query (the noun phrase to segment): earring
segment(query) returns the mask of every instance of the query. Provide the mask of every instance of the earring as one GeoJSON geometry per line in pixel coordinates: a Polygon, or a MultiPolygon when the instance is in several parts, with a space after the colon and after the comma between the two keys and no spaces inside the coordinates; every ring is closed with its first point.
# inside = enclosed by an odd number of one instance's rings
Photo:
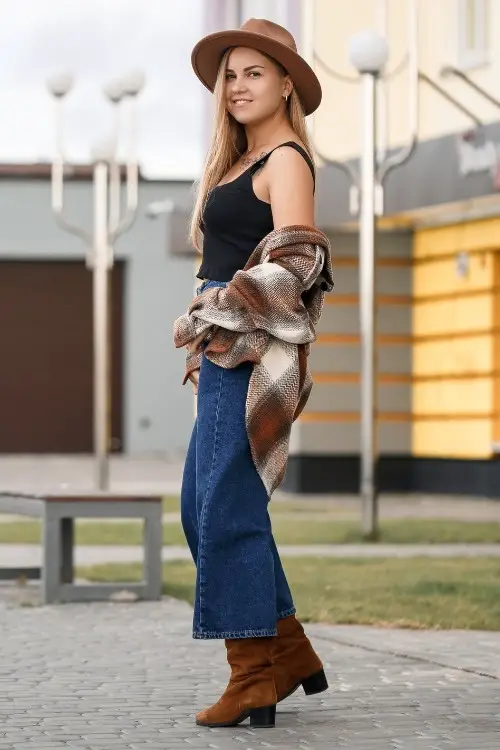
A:
{"type": "Polygon", "coordinates": [[[283,97],[285,100],[286,103],[288,99],[288,94],[285,94],[283,97]]]}

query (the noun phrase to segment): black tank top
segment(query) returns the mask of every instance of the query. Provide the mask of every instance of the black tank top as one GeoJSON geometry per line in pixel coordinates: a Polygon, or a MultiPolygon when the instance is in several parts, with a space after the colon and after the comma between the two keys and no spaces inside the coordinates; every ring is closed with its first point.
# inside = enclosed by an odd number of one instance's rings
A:
{"type": "MultiPolygon", "coordinates": [[[[216,187],[210,191],[203,214],[202,229],[204,235],[202,264],[197,275],[198,278],[220,281],[230,281],[236,272],[244,267],[255,248],[263,238],[273,230],[273,223],[271,205],[257,197],[253,191],[252,175],[265,164],[274,148],[232,181],[216,187]]],[[[290,141],[276,147],[288,146],[293,148],[303,156],[315,177],[314,166],[307,152],[297,143],[290,141]]]]}

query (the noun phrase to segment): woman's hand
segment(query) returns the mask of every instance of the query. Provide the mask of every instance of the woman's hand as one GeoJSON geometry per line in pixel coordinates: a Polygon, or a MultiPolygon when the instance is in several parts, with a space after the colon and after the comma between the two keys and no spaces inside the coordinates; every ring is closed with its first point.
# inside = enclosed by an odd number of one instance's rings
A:
{"type": "Polygon", "coordinates": [[[200,370],[198,369],[193,371],[192,371],[189,376],[189,380],[192,382],[193,386],[193,391],[196,396],[198,393],[198,389],[200,370]]]}
{"type": "Polygon", "coordinates": [[[201,345],[207,336],[207,331],[201,334],[186,345],[188,350],[191,354],[196,354],[198,351],[201,345]]]}

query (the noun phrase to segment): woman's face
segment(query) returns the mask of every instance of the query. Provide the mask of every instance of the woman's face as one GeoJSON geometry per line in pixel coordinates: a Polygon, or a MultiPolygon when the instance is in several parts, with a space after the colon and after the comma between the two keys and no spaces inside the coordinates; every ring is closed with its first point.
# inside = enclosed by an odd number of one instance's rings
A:
{"type": "Polygon", "coordinates": [[[291,83],[288,76],[283,76],[276,64],[263,54],[250,48],[238,47],[231,51],[227,61],[226,78],[226,106],[231,115],[240,123],[244,125],[257,123],[275,115],[279,108],[284,106],[284,95],[290,93],[291,83]]]}

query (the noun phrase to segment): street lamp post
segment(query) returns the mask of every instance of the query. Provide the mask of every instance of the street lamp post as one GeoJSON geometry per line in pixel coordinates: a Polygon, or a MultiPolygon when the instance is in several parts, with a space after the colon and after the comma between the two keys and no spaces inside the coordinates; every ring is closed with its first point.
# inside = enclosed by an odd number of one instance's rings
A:
{"type": "MultiPolygon", "coordinates": [[[[389,55],[388,43],[383,35],[375,31],[363,31],[350,40],[350,60],[361,76],[362,114],[362,138],[359,176],[353,168],[336,163],[348,172],[353,182],[350,194],[359,197],[359,273],[361,352],[360,455],[360,489],[363,511],[363,532],[366,537],[375,537],[378,533],[377,442],[377,383],[376,328],[376,264],[375,243],[376,217],[384,213],[383,183],[390,171],[406,162],[412,155],[417,143],[419,102],[418,91],[419,74],[418,69],[418,0],[408,0],[408,100],[410,137],[406,145],[398,151],[385,158],[385,142],[380,151],[380,164],[377,158],[376,122],[377,118],[376,103],[377,85],[383,85],[382,74],[389,55]]],[[[351,201],[351,205],[355,210],[357,201],[351,201]]]]}
{"type": "Polygon", "coordinates": [[[109,490],[109,464],[108,460],[109,442],[108,430],[111,401],[109,383],[110,360],[109,333],[109,271],[113,265],[114,255],[113,250],[116,239],[130,228],[137,214],[138,197],[137,120],[137,97],[144,86],[144,76],[139,72],[133,72],[123,79],[104,87],[104,93],[115,108],[115,124],[113,137],[100,143],[92,151],[93,171],[93,228],[90,232],[68,221],[64,214],[64,180],[65,158],[63,146],[63,127],[62,116],[63,102],[72,87],[72,76],[66,73],[53,76],[48,80],[48,87],[56,102],[56,154],[52,164],[52,209],[59,225],[65,230],[82,238],[87,246],[86,264],[93,271],[93,304],[94,408],[93,421],[95,469],[95,482],[98,489],[104,491],[109,490]],[[132,137],[126,164],[126,208],[122,218],[121,205],[121,169],[118,155],[120,115],[119,108],[128,99],[131,107],[132,137]]]}
{"type": "MultiPolygon", "coordinates": [[[[378,533],[377,458],[377,420],[376,397],[377,393],[375,275],[375,217],[384,214],[384,180],[393,169],[403,164],[412,156],[418,140],[419,93],[418,46],[418,0],[407,0],[408,22],[408,51],[407,55],[409,138],[405,146],[386,157],[386,123],[387,117],[386,76],[382,75],[389,53],[386,37],[377,31],[364,31],[352,38],[350,44],[350,60],[360,74],[362,99],[362,131],[361,154],[359,171],[351,162],[330,158],[315,148],[322,161],[344,172],[350,181],[349,208],[351,214],[359,213],[359,267],[361,351],[360,454],[361,461],[360,488],[363,510],[363,529],[365,536],[374,538],[378,533]],[[376,138],[377,104],[376,93],[381,94],[380,99],[382,119],[381,138],[376,138]]],[[[381,0],[379,7],[382,31],[387,27],[387,2],[381,0]]]]}
{"type": "Polygon", "coordinates": [[[375,535],[377,525],[377,484],[376,480],[377,452],[376,418],[377,404],[376,362],[375,247],[375,217],[376,213],[375,198],[376,168],[376,80],[382,71],[388,59],[388,45],[384,37],[374,32],[365,32],[352,38],[350,46],[350,59],[361,75],[362,113],[362,139],[360,161],[360,216],[359,239],[359,284],[361,351],[361,375],[360,379],[361,413],[360,435],[361,439],[361,450],[360,489],[363,507],[363,530],[366,535],[375,535]]]}

